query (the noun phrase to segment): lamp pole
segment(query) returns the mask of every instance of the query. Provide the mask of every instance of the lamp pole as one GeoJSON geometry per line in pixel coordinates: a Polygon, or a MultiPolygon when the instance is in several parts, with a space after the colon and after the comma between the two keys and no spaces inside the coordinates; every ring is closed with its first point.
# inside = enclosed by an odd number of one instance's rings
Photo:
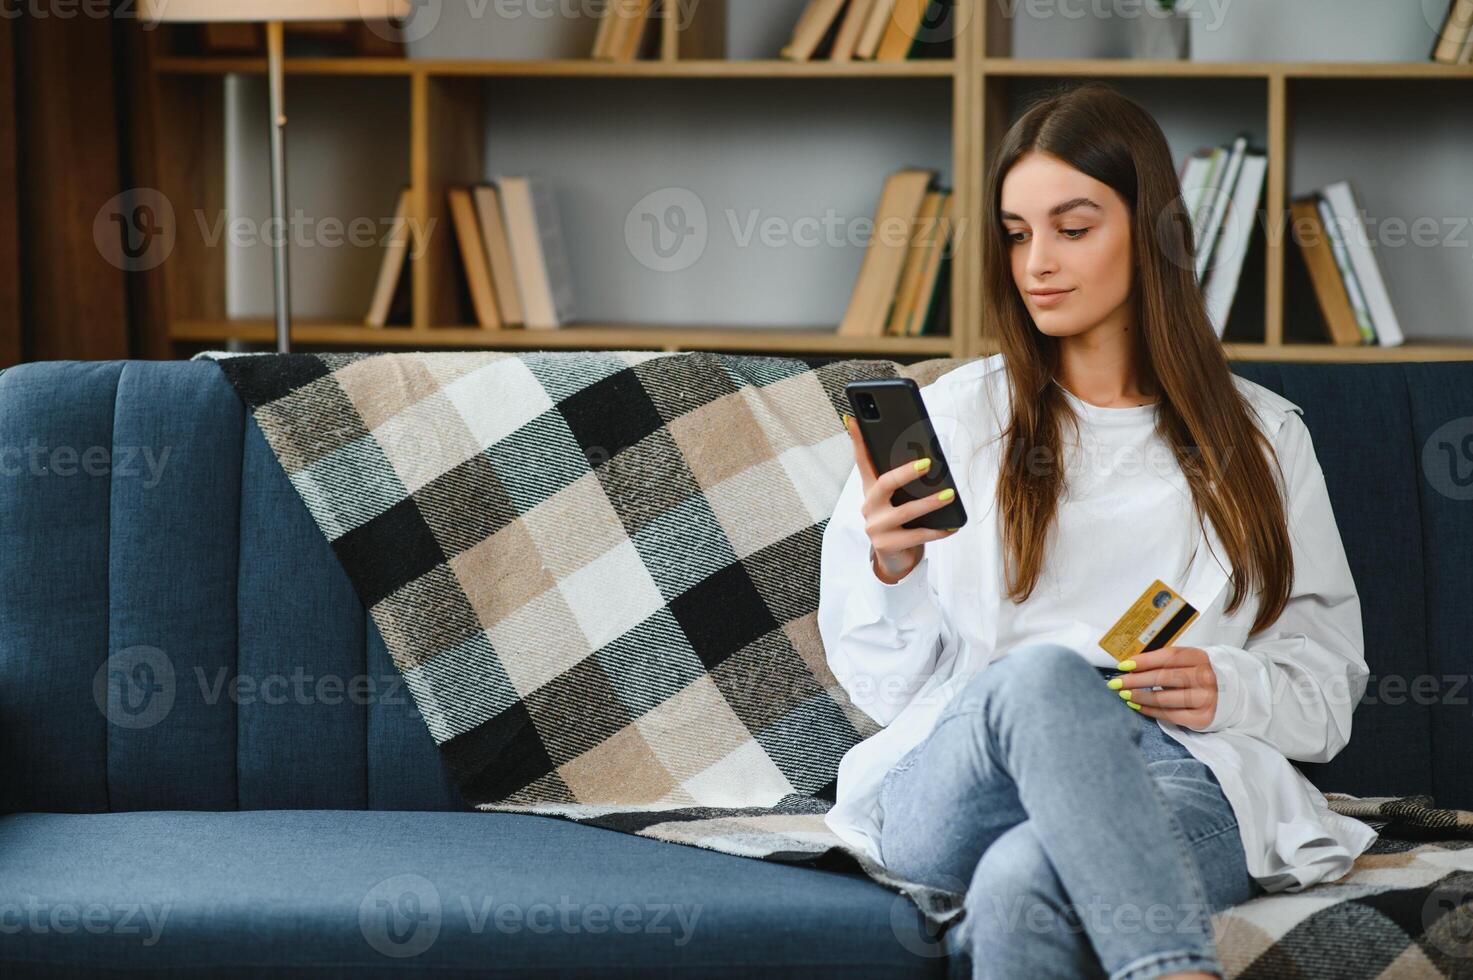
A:
{"type": "Polygon", "coordinates": [[[286,186],[284,140],[285,123],[283,81],[283,22],[271,21],[266,24],[268,55],[269,95],[271,123],[270,134],[272,211],[278,235],[272,242],[274,265],[274,299],[277,351],[285,354],[290,348],[288,240],[286,217],[286,186]]]}

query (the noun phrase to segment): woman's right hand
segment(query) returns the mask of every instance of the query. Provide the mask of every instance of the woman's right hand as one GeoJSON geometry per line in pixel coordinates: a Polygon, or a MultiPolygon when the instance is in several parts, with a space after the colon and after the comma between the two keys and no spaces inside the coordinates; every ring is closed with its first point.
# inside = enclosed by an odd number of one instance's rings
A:
{"type": "Polygon", "coordinates": [[[905,528],[901,525],[950,503],[950,496],[942,500],[941,492],[897,506],[890,501],[896,490],[922,477],[929,466],[917,469],[916,463],[910,462],[878,475],[861,435],[857,421],[846,415],[843,421],[850,436],[863,487],[862,513],[865,519],[865,530],[871,542],[871,563],[876,576],[887,584],[895,584],[911,572],[923,559],[925,543],[951,536],[958,529],[905,528]]]}

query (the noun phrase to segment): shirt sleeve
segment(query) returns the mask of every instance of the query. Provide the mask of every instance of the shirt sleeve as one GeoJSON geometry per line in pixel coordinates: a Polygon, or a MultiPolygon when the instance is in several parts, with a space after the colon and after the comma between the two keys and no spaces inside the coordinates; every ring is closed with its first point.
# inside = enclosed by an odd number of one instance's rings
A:
{"type": "Polygon", "coordinates": [[[1360,601],[1346,558],[1323,475],[1305,423],[1290,411],[1280,429],[1277,451],[1287,484],[1286,511],[1294,564],[1294,581],[1288,603],[1277,621],[1248,638],[1246,647],[1215,644],[1204,647],[1217,679],[1218,701],[1212,722],[1200,731],[1232,730],[1245,732],[1275,747],[1288,759],[1314,763],[1328,762],[1349,742],[1353,711],[1364,693],[1369,672],[1365,660],[1360,601]]]}
{"type": "Polygon", "coordinates": [[[852,468],[823,534],[818,623],[829,667],[854,704],[882,725],[888,725],[912,700],[938,666],[943,651],[956,642],[934,587],[929,549],[915,568],[895,584],[885,584],[875,575],[871,561],[871,543],[863,527],[861,477],[857,465],[852,468]]]}

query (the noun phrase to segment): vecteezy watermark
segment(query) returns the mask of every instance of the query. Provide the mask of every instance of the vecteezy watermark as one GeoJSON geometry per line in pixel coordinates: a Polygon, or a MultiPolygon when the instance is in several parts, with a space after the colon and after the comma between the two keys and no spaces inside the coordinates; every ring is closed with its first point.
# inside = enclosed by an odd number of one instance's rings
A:
{"type": "MultiPolygon", "coordinates": [[[[889,245],[932,245],[944,239],[950,249],[968,224],[965,217],[949,221],[902,218],[884,219],[877,224],[871,216],[844,216],[832,208],[818,215],[765,215],[758,209],[739,210],[730,208],[723,211],[725,228],[735,246],[745,248],[758,244],[766,248],[867,248],[873,239],[889,245]]],[[[684,187],[664,187],[646,194],[627,211],[624,223],[625,246],[637,262],[656,272],[670,272],[688,269],[703,257],[713,228],[704,203],[696,193],[684,187]]]]}
{"type": "MultiPolygon", "coordinates": [[[[638,0],[410,0],[411,9],[406,18],[386,20],[381,16],[382,0],[359,0],[359,17],[373,33],[390,42],[412,43],[425,39],[440,23],[447,9],[454,6],[452,23],[458,31],[489,18],[499,21],[513,21],[525,18],[535,20],[596,20],[603,16],[606,9],[633,9],[638,0]]],[[[690,25],[695,9],[703,0],[672,0],[655,6],[647,15],[650,20],[661,20],[673,16],[677,22],[677,28],[683,30],[690,25]]]]}
{"type": "Polygon", "coordinates": [[[109,722],[123,728],[142,729],[164,722],[181,696],[187,692],[192,702],[208,706],[223,704],[306,705],[417,705],[402,674],[396,671],[380,675],[368,674],[311,673],[304,665],[264,673],[242,672],[221,665],[211,670],[197,664],[187,670],[178,669],[169,654],[154,646],[136,645],[113,652],[94,673],[93,689],[95,702],[109,722]]]}
{"type": "Polygon", "coordinates": [[[1424,902],[1421,919],[1423,928],[1422,940],[1449,956],[1464,958],[1473,957],[1473,873],[1458,871],[1448,875],[1433,886],[1424,902]]]}
{"type": "Polygon", "coordinates": [[[1465,501],[1473,500],[1473,417],[1466,416],[1448,420],[1431,433],[1422,446],[1421,465],[1429,484],[1439,493],[1450,500],[1465,501]]]}
{"type": "Polygon", "coordinates": [[[1189,253],[1185,245],[1208,223],[1208,215],[1222,213],[1222,228],[1212,252],[1213,267],[1237,258],[1251,243],[1253,226],[1263,229],[1269,241],[1293,245],[1310,248],[1330,240],[1358,244],[1370,248],[1467,248],[1473,244],[1473,218],[1460,215],[1374,216],[1362,211],[1353,217],[1335,212],[1328,227],[1308,219],[1280,217],[1273,218],[1262,208],[1250,210],[1237,205],[1230,192],[1203,186],[1184,185],[1181,196],[1161,211],[1155,222],[1155,237],[1166,260],[1181,268],[1193,268],[1200,246],[1189,253]],[[1195,219],[1189,214],[1184,201],[1198,197],[1195,219]]]}
{"type": "Polygon", "coordinates": [[[530,933],[541,935],[605,934],[610,933],[668,935],[672,946],[681,947],[689,943],[704,905],[689,906],[676,903],[604,903],[572,900],[562,895],[552,901],[499,901],[488,895],[460,895],[445,897],[433,882],[413,872],[388,877],[371,886],[359,905],[360,932],[373,950],[389,958],[404,959],[423,954],[433,946],[446,925],[478,936],[490,930],[506,934],[530,933]]]}
{"type": "Polygon", "coordinates": [[[1146,17],[1166,18],[1179,16],[1201,21],[1201,29],[1211,31],[1219,30],[1225,21],[1232,0],[1179,0],[1173,5],[1164,5],[1158,0],[999,0],[1003,17],[1009,22],[1022,15],[1033,20],[1061,19],[1078,20],[1088,18],[1096,20],[1120,19],[1135,20],[1146,17]]]}
{"type": "Polygon", "coordinates": [[[194,234],[206,248],[217,248],[223,243],[238,248],[289,243],[293,249],[353,247],[379,249],[398,239],[408,238],[411,259],[422,258],[438,220],[434,216],[421,221],[415,216],[355,216],[346,220],[335,215],[313,216],[298,208],[283,221],[231,215],[229,211],[220,208],[211,213],[198,208],[191,211],[192,227],[180,228],[171,200],[155,188],[137,187],[116,194],[100,207],[93,219],[93,242],[105,261],[124,272],[148,271],[164,263],[177,247],[180,234],[194,234]]]}
{"type": "Polygon", "coordinates": [[[38,896],[28,895],[22,900],[0,899],[0,936],[12,936],[26,933],[36,935],[52,933],[66,935],[81,932],[97,935],[138,937],[140,945],[152,948],[159,940],[172,908],[172,903],[98,902],[79,903],[42,901],[38,896]]]}
{"type": "Polygon", "coordinates": [[[176,699],[176,677],[172,661],[161,649],[145,645],[136,645],[113,652],[103,662],[95,673],[93,683],[94,700],[109,723],[125,729],[142,729],[152,727],[168,716],[176,699]]]}
{"type": "Polygon", "coordinates": [[[140,485],[148,489],[156,487],[160,481],[172,447],[118,445],[112,446],[95,445],[83,447],[67,445],[47,446],[34,436],[24,445],[0,445],[0,477],[27,476],[49,478],[66,478],[79,475],[93,477],[110,476],[123,479],[144,477],[140,485]]]}
{"type": "Polygon", "coordinates": [[[174,210],[168,198],[155,188],[139,187],[120,192],[104,203],[94,217],[93,228],[94,243],[104,260],[120,270],[129,272],[146,271],[163,263],[173,251],[176,241],[176,226],[174,210]]]}

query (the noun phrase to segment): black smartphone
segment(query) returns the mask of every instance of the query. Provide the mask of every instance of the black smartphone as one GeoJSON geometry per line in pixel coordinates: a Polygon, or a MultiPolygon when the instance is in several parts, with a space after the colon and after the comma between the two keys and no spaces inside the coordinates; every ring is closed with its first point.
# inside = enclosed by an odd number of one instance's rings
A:
{"type": "MultiPolygon", "coordinates": [[[[956,488],[916,381],[906,378],[886,378],[851,382],[844,387],[864,442],[878,475],[909,462],[928,457],[933,461],[929,469],[917,479],[901,487],[892,495],[891,502],[897,506],[935,494],[946,488],[956,488]]],[[[946,505],[903,524],[906,529],[926,528],[941,529],[959,528],[967,522],[967,515],[959,493],[946,505]]]]}

